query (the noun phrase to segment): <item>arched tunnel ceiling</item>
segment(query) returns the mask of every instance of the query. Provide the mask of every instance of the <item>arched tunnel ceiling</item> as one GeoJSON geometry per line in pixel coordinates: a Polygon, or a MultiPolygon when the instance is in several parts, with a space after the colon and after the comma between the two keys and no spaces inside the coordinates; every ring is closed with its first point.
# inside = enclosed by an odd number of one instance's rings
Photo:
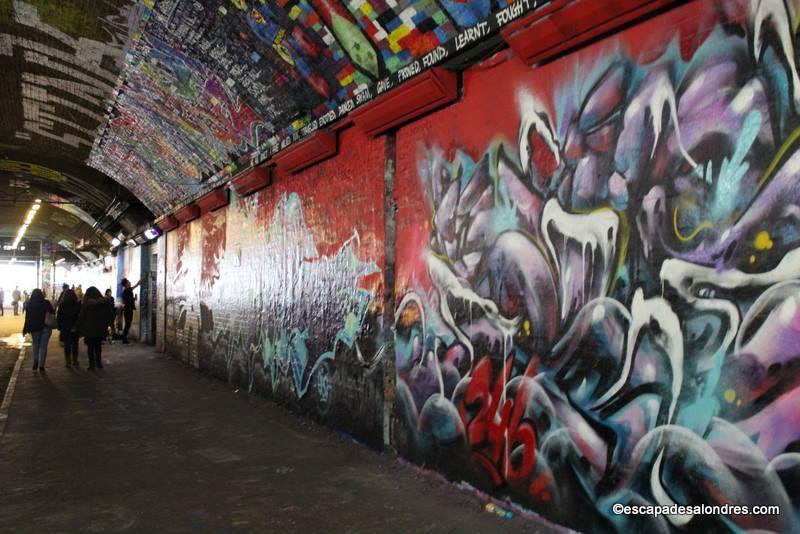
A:
{"type": "Polygon", "coordinates": [[[138,16],[134,2],[105,2],[66,0],[57,2],[45,0],[0,0],[0,182],[0,227],[4,236],[12,226],[14,234],[33,198],[41,198],[48,206],[28,232],[55,236],[72,241],[94,235],[107,237],[118,231],[132,232],[152,217],[152,213],[123,186],[86,164],[95,138],[105,123],[104,114],[121,71],[125,47],[130,42],[138,16]],[[74,219],[82,224],[69,229],[64,224],[74,219]]]}
{"type": "Polygon", "coordinates": [[[131,49],[125,79],[107,128],[91,153],[90,164],[125,183],[156,213],[163,213],[199,189],[207,179],[241,154],[246,154],[322,116],[379,79],[413,61],[450,39],[462,27],[471,26],[489,15],[492,9],[504,6],[505,0],[347,0],[156,0],[144,24],[141,37],[131,49]]]}
{"type": "Polygon", "coordinates": [[[88,165],[119,182],[156,215],[164,214],[203,188],[211,177],[242,156],[270,147],[382,79],[452,39],[459,31],[477,24],[508,4],[506,0],[165,0],[98,2],[90,0],[0,0],[5,19],[0,30],[0,66],[14,74],[0,82],[4,101],[16,102],[0,139],[3,147],[20,148],[88,165]]]}
{"type": "MultiPolygon", "coordinates": [[[[45,202],[37,213],[32,224],[25,235],[25,239],[41,240],[64,245],[71,249],[76,247],[82,242],[87,244],[100,245],[90,223],[85,220],[82,213],[71,208],[61,209],[59,205],[45,202]]],[[[0,241],[6,241],[15,236],[33,203],[24,203],[20,202],[0,209],[0,241]]],[[[46,200],[59,201],[58,197],[50,197],[46,200]]]]}

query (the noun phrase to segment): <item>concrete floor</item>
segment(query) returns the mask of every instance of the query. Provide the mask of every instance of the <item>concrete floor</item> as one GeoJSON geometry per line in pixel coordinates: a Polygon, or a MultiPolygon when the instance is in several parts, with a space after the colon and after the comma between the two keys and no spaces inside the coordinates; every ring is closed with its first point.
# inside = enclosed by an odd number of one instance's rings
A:
{"type": "MultiPolygon", "coordinates": [[[[398,463],[391,455],[375,453],[330,430],[296,416],[264,400],[250,397],[154,352],[151,346],[104,346],[104,370],[87,372],[85,347],[81,345],[81,370],[66,369],[56,335],[52,336],[47,374],[33,373],[29,354],[25,359],[18,378],[4,435],[0,439],[0,532],[511,532],[551,532],[541,523],[522,518],[502,519],[485,512],[482,499],[398,463]]],[[[0,317],[0,338],[5,338],[5,351],[12,350],[22,321],[0,317]]]]}

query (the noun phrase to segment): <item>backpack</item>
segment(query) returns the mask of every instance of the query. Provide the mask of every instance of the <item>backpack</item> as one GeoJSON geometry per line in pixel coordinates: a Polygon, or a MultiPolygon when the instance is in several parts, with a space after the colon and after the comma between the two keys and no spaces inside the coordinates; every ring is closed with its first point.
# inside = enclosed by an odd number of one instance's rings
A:
{"type": "MultiPolygon", "coordinates": [[[[57,321],[56,314],[52,311],[46,311],[44,318],[44,325],[49,328],[54,329],[57,325],[57,321]]],[[[48,300],[43,301],[49,306],[50,310],[53,310],[52,305],[48,300]]]]}

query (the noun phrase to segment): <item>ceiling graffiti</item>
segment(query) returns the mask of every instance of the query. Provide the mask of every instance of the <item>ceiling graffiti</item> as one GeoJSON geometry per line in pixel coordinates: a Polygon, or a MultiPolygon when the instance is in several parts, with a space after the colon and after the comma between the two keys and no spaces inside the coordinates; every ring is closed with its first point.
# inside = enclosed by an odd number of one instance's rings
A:
{"type": "Polygon", "coordinates": [[[108,105],[113,102],[113,90],[122,71],[125,51],[133,36],[140,16],[136,0],[99,1],[91,0],[0,0],[0,150],[0,203],[5,213],[36,198],[57,198],[53,208],[61,208],[59,222],[72,220],[69,212],[80,213],[88,230],[132,230],[153,216],[122,184],[85,165],[95,139],[104,124],[108,105]],[[127,210],[112,220],[107,217],[101,228],[95,224],[122,201],[127,210]]]}
{"type": "Polygon", "coordinates": [[[4,124],[0,130],[0,143],[7,146],[22,147],[37,153],[57,154],[86,160],[99,127],[103,121],[105,108],[121,69],[125,45],[129,41],[130,23],[134,14],[133,1],[99,2],[69,0],[64,2],[0,0],[0,66],[4,74],[0,86],[4,124]]]}
{"type": "Polygon", "coordinates": [[[125,72],[105,130],[96,141],[88,163],[126,185],[157,214],[164,213],[202,188],[208,179],[242,155],[266,146],[275,146],[279,136],[291,135],[304,126],[338,108],[345,101],[452,39],[461,29],[472,26],[507,4],[504,0],[236,0],[156,0],[143,13],[141,36],[130,48],[125,72]]]}
{"type": "MultiPolygon", "coordinates": [[[[524,3],[527,11],[540,3],[520,0],[510,6],[507,0],[211,0],[0,0],[0,69],[9,75],[0,78],[2,120],[0,131],[0,174],[9,177],[3,193],[14,196],[19,186],[49,187],[48,193],[69,197],[64,187],[94,194],[95,207],[85,210],[96,218],[120,194],[152,215],[165,214],[250,158],[257,161],[354,108],[407,78],[409,69],[415,73],[459,51],[456,41],[467,33],[499,27],[499,12],[524,3]],[[95,184],[108,176],[125,190],[121,193],[97,195],[95,184]]],[[[462,42],[475,40],[471,33],[462,42]]]]}

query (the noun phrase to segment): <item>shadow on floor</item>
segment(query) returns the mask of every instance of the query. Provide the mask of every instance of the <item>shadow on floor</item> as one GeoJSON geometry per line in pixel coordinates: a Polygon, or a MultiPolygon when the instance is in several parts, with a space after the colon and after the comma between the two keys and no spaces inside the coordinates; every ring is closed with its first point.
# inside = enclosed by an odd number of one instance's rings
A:
{"type": "Polygon", "coordinates": [[[87,372],[85,346],[81,345],[81,369],[65,369],[57,344],[50,352],[47,374],[33,373],[27,355],[20,374],[5,434],[0,441],[0,478],[3,498],[0,508],[0,532],[551,532],[548,526],[520,518],[501,519],[484,511],[482,501],[432,477],[420,475],[397,462],[391,455],[376,453],[262,399],[251,398],[140,345],[104,346],[104,370],[87,372]]]}

